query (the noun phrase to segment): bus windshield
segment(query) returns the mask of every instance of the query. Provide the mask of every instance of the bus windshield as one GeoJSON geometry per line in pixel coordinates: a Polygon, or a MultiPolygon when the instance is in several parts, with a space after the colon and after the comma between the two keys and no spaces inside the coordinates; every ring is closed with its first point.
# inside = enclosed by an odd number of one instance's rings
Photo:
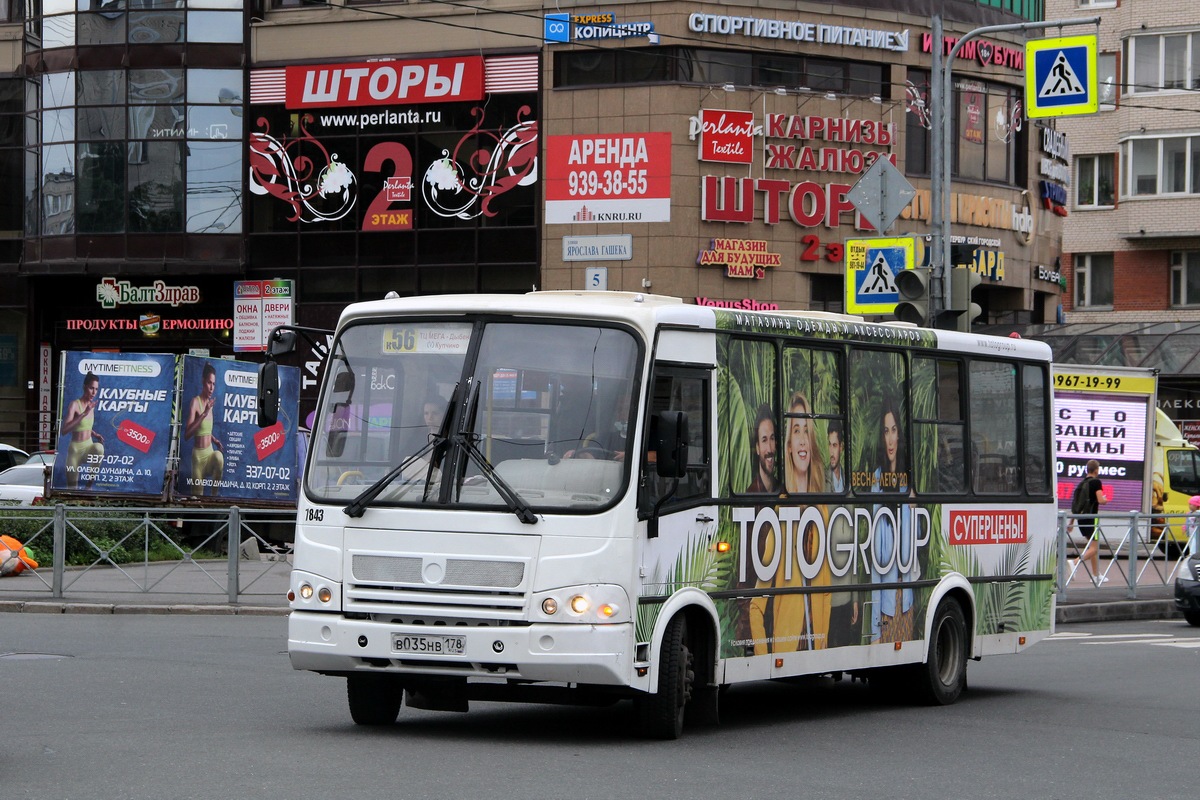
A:
{"type": "Polygon", "coordinates": [[[628,482],[627,438],[634,425],[642,349],[629,330],[586,323],[575,324],[497,321],[391,320],[356,324],[344,329],[334,347],[312,439],[305,491],[315,502],[348,503],[347,513],[357,517],[368,506],[407,504],[510,509],[524,518],[529,511],[588,511],[608,506],[622,495],[628,482]]]}

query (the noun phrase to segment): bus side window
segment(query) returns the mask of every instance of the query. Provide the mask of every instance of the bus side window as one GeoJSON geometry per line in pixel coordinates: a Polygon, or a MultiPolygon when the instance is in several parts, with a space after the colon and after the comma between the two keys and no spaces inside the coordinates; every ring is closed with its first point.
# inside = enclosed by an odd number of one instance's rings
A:
{"type": "Polygon", "coordinates": [[[963,493],[966,487],[965,425],[962,404],[962,386],[963,380],[961,363],[955,359],[918,357],[913,359],[913,386],[929,388],[913,392],[914,440],[917,452],[928,452],[932,447],[933,465],[915,464],[916,488],[919,493],[963,493]]]}
{"type": "MultiPolygon", "coordinates": [[[[709,405],[711,373],[695,369],[658,367],[654,381],[649,412],[651,416],[665,410],[686,412],[688,419],[688,434],[687,475],[680,480],[672,501],[678,501],[711,496],[711,453],[709,432],[711,419],[709,405]]],[[[655,465],[658,454],[648,450],[643,461],[643,470],[647,486],[656,497],[666,490],[666,480],[658,477],[655,465]]]]}
{"type": "Polygon", "coordinates": [[[1017,375],[1015,366],[1010,363],[975,360],[969,363],[969,386],[968,401],[972,446],[978,451],[971,454],[975,464],[972,476],[974,492],[985,494],[1013,494],[1024,486],[1019,479],[1020,470],[1017,459],[1018,425],[1018,406],[1017,375]]]}

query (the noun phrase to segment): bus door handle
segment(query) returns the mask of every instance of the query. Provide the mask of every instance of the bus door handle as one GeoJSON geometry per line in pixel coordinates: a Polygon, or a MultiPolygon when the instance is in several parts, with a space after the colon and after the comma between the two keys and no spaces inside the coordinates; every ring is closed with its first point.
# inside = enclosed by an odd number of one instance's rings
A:
{"type": "Polygon", "coordinates": [[[696,522],[703,524],[707,524],[713,521],[713,519],[705,514],[701,512],[696,518],[696,522]]]}

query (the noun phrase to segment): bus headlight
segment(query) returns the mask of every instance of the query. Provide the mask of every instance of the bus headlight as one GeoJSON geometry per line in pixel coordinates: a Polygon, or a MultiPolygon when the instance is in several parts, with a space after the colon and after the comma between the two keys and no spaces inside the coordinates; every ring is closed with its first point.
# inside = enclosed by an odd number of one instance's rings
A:
{"type": "Polygon", "coordinates": [[[302,610],[339,611],[341,606],[340,584],[323,576],[299,570],[293,570],[289,582],[290,586],[288,597],[292,608],[302,610]]]}
{"type": "Polygon", "coordinates": [[[539,618],[543,620],[564,623],[585,623],[592,624],[626,622],[630,621],[629,604],[625,591],[619,586],[603,584],[567,587],[535,594],[533,607],[541,612],[539,618]]]}

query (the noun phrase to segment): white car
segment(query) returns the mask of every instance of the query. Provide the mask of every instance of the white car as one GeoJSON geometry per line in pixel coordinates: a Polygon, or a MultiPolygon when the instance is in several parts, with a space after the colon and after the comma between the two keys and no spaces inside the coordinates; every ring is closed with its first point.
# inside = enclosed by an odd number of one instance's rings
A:
{"type": "Polygon", "coordinates": [[[22,450],[11,445],[0,443],[0,471],[13,466],[25,463],[29,459],[29,454],[22,450]]]}
{"type": "Polygon", "coordinates": [[[48,451],[37,451],[30,454],[24,463],[34,463],[53,466],[55,455],[55,451],[52,450],[48,451]]]}
{"type": "Polygon", "coordinates": [[[45,498],[45,466],[34,462],[33,464],[21,464],[0,472],[0,505],[39,505],[45,498]]]}

